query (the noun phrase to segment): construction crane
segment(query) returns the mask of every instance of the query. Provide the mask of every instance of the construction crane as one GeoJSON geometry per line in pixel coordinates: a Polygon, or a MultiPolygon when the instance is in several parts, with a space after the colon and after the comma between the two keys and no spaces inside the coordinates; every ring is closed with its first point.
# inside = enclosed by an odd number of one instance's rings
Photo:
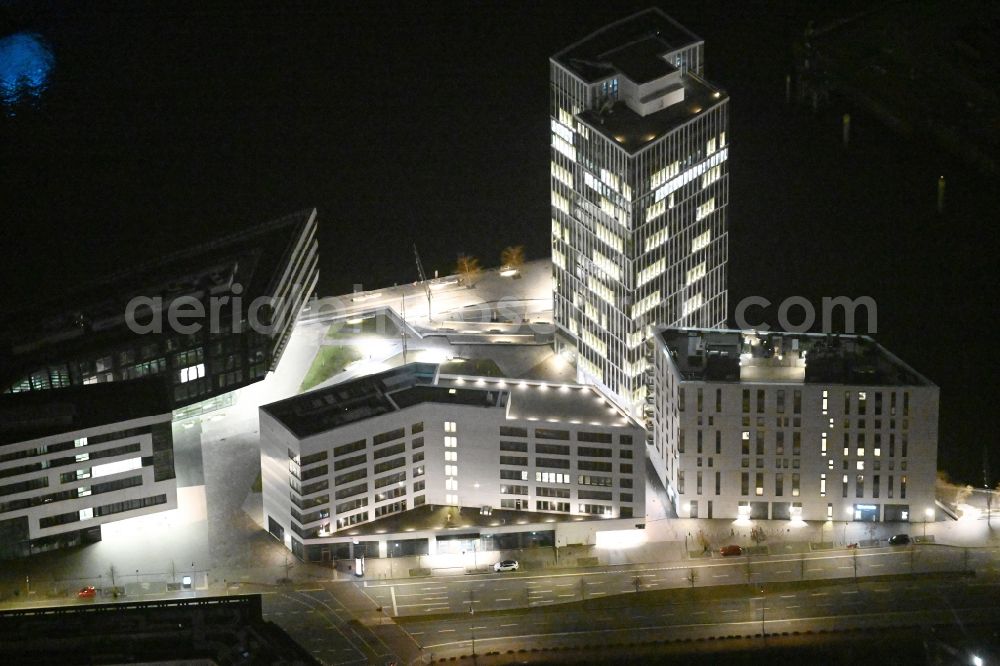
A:
{"type": "Polygon", "coordinates": [[[432,320],[431,299],[431,290],[425,273],[422,264],[416,244],[413,245],[416,264],[420,281],[422,282],[427,297],[428,305],[428,324],[431,324],[432,320]]]}

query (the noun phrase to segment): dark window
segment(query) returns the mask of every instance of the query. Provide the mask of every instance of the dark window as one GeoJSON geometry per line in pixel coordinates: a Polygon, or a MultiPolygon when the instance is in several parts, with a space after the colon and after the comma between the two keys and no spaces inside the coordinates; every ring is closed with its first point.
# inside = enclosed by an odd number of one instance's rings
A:
{"type": "Polygon", "coordinates": [[[405,428],[398,428],[388,432],[378,434],[372,439],[375,446],[397,439],[399,439],[405,436],[405,428]]]}

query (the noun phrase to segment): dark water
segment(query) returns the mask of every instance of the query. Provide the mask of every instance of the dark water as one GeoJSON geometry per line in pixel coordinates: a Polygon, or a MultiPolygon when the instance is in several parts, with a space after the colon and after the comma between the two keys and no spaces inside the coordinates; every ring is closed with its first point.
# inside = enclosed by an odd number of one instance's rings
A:
{"type": "MultiPolygon", "coordinates": [[[[410,246],[416,241],[428,269],[450,270],[458,252],[469,252],[494,266],[504,245],[525,244],[529,258],[548,254],[548,55],[597,27],[650,4],[643,2],[589,7],[585,4],[304,3],[291,5],[188,3],[0,3],[0,37],[17,32],[37,33],[55,58],[45,93],[13,114],[0,113],[0,195],[3,216],[2,309],[175,246],[187,246],[302,207],[317,206],[321,214],[321,293],[344,292],[355,282],[376,285],[416,279],[410,246]]],[[[786,296],[873,296],[879,305],[878,338],[942,387],[940,466],[962,479],[979,480],[982,446],[995,447],[998,349],[993,333],[998,195],[994,183],[918,138],[902,139],[839,101],[817,114],[784,105],[784,74],[789,71],[792,41],[808,20],[852,13],[865,3],[849,2],[821,9],[803,2],[684,2],[665,5],[666,11],[706,39],[707,73],[731,92],[730,304],[752,294],[778,301],[786,296]],[[948,215],[934,213],[935,183],[940,174],[948,176],[948,215]],[[854,114],[851,150],[840,146],[840,113],[854,114]]]]}

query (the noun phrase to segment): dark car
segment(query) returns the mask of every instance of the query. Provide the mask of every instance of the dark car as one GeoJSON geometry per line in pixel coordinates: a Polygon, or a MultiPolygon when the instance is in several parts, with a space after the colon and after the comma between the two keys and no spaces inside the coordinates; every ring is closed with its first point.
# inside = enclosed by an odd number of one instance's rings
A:
{"type": "Polygon", "coordinates": [[[743,554],[743,550],[741,546],[737,545],[728,545],[720,548],[720,555],[724,557],[735,556],[739,556],[743,554]]]}
{"type": "Polygon", "coordinates": [[[894,545],[906,545],[910,543],[910,539],[909,535],[905,534],[898,534],[889,538],[889,544],[894,545]]]}

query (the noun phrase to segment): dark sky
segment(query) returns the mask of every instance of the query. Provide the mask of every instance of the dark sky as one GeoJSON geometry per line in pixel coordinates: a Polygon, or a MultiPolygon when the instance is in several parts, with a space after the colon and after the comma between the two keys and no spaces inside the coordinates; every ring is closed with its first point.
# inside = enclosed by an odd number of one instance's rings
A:
{"type": "MultiPolygon", "coordinates": [[[[651,3],[365,3],[239,4],[223,10],[213,3],[13,3],[0,4],[0,34],[30,28],[49,41],[56,60],[51,86],[35,107],[0,119],[0,200],[3,204],[0,310],[172,247],[188,246],[300,208],[316,206],[321,214],[321,293],[346,292],[355,281],[375,286],[416,279],[410,245],[418,243],[427,270],[450,271],[459,252],[469,252],[494,266],[504,245],[525,244],[529,258],[548,254],[548,55],[591,31],[651,3]]],[[[822,21],[864,8],[861,2],[837,3],[818,16],[816,2],[670,2],[663,9],[706,39],[707,75],[731,92],[730,306],[749,294],[771,298],[871,295],[879,303],[878,339],[942,387],[941,466],[960,477],[977,477],[983,444],[995,446],[998,345],[985,325],[995,310],[997,189],[994,183],[919,137],[901,138],[839,100],[817,114],[784,105],[784,74],[790,70],[792,42],[811,17],[822,21]],[[948,174],[949,215],[934,214],[935,181],[948,174]],[[852,110],[854,137],[847,152],[840,145],[840,113],[852,110]]]]}

